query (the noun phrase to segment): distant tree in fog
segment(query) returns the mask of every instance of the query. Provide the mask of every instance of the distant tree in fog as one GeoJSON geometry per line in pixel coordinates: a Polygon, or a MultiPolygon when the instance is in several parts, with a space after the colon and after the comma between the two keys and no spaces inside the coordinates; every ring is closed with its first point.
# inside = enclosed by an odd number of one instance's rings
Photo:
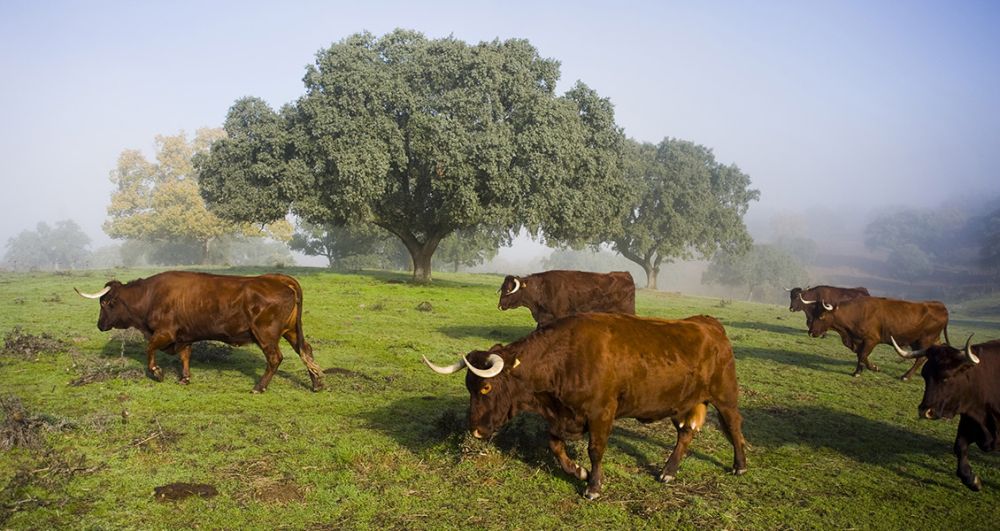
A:
{"type": "Polygon", "coordinates": [[[322,256],[327,258],[329,267],[349,270],[365,268],[386,269],[404,267],[408,265],[405,248],[388,232],[374,225],[364,224],[340,226],[324,226],[305,222],[301,222],[288,244],[291,249],[310,256],[322,256]]]}
{"type": "Polygon", "coordinates": [[[624,139],[609,101],[579,82],[561,97],[554,92],[559,78],[559,61],[541,57],[535,47],[522,38],[468,44],[456,38],[429,39],[418,32],[398,29],[379,38],[367,32],[351,35],[318,53],[304,75],[306,94],[276,112],[263,99],[248,97],[236,101],[224,121],[228,137],[214,144],[209,155],[197,158],[203,195],[216,213],[230,220],[268,223],[285,217],[290,210],[301,218],[322,225],[372,223],[394,234],[410,252],[415,282],[430,283],[432,258],[441,241],[454,231],[489,224],[513,231],[522,227],[555,240],[591,239],[616,224],[628,202],[620,161],[624,139]]]}
{"type": "Polygon", "coordinates": [[[716,253],[702,277],[703,282],[747,289],[747,300],[775,301],[779,293],[784,294],[783,288],[790,286],[801,286],[807,283],[808,275],[803,267],[796,259],[777,247],[766,244],[754,244],[748,253],[742,254],[732,253],[724,250],[716,253]]]}
{"type": "Polygon", "coordinates": [[[981,241],[979,255],[981,265],[996,276],[1000,276],[1000,208],[987,215],[983,221],[981,241]]]}
{"type": "Polygon", "coordinates": [[[212,260],[211,244],[223,236],[241,234],[246,236],[269,235],[279,238],[286,233],[290,237],[290,227],[281,219],[268,234],[248,224],[237,224],[223,220],[207,210],[200,193],[192,162],[193,155],[208,150],[212,143],[226,135],[222,129],[200,129],[191,143],[184,134],[156,137],[156,163],[151,163],[137,150],[124,150],[119,157],[116,169],[111,172],[111,179],[115,187],[108,210],[110,218],[104,225],[105,232],[114,239],[144,240],[154,245],[152,262],[206,264],[212,260]],[[191,258],[192,246],[196,255],[191,258]]]}
{"type": "Polygon", "coordinates": [[[750,188],[750,178],[735,165],[724,165],[716,161],[710,148],[687,141],[667,138],[657,145],[628,141],[626,153],[626,176],[639,193],[638,203],[625,215],[623,234],[612,239],[613,249],[643,268],[647,279],[646,287],[654,290],[661,264],[679,258],[707,257],[719,250],[738,254],[751,248],[752,240],[743,221],[750,202],[759,199],[759,191],[750,188]]]}
{"type": "Polygon", "coordinates": [[[620,271],[632,269],[638,270],[634,263],[617,254],[609,252],[589,249],[576,250],[565,248],[555,250],[546,258],[542,262],[544,269],[549,270],[559,269],[598,272],[620,271]]]}
{"type": "Polygon", "coordinates": [[[930,258],[921,248],[914,244],[907,243],[900,245],[889,253],[887,260],[895,277],[904,280],[915,280],[920,277],[927,275],[933,272],[934,266],[930,258]]]}
{"type": "Polygon", "coordinates": [[[502,236],[498,236],[496,232],[477,227],[475,228],[457,230],[441,241],[435,256],[442,264],[449,265],[452,271],[457,272],[461,266],[468,267],[474,267],[490,260],[496,256],[498,252],[497,242],[503,240],[502,236]]]}
{"type": "Polygon", "coordinates": [[[87,248],[91,240],[81,229],[75,221],[69,220],[56,221],[54,228],[43,222],[38,223],[34,231],[26,230],[7,241],[4,262],[11,268],[17,270],[46,269],[72,269],[86,266],[90,253],[87,248]]]}
{"type": "Polygon", "coordinates": [[[814,264],[818,254],[818,247],[816,242],[812,239],[800,237],[779,236],[775,242],[775,246],[792,256],[801,264],[806,265],[814,264]]]}

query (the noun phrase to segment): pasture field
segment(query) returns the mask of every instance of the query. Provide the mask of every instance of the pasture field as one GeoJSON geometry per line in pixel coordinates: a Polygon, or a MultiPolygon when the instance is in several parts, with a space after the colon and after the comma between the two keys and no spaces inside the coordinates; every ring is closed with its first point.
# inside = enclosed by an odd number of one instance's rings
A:
{"type": "MultiPolygon", "coordinates": [[[[326,390],[310,393],[306,368],[285,343],[285,360],[265,395],[249,393],[265,367],[262,353],[254,346],[234,348],[212,343],[196,347],[189,386],[177,384],[177,358],[159,354],[167,378],[161,384],[144,377],[144,343],[137,334],[97,331],[98,303],[77,297],[72,288],[96,292],[110,277],[125,281],[154,273],[150,270],[85,271],[68,274],[0,274],[0,332],[7,337],[0,361],[0,529],[110,528],[309,529],[370,528],[600,529],[659,528],[736,529],[997,529],[1000,512],[1000,455],[970,450],[971,464],[983,481],[983,492],[970,492],[956,478],[952,445],[958,421],[917,420],[923,381],[900,382],[907,365],[884,345],[871,355],[882,371],[852,378],[855,359],[834,334],[818,340],[805,335],[804,316],[781,307],[639,291],[637,301],[640,315],[676,318],[702,313],[719,317],[735,347],[749,470],[743,477],[731,476],[732,451],[710,407],[710,423],[695,438],[674,482],[662,485],[655,479],[676,439],[669,421],[645,425],[632,420],[618,420],[608,447],[603,498],[591,503],[580,496],[585,484],[564,474],[549,453],[544,425],[538,417],[522,415],[486,443],[467,435],[464,373],[441,377],[421,365],[421,354],[440,364],[452,363],[459,354],[520,338],[535,328],[527,310],[497,311],[498,276],[438,273],[432,286],[410,285],[404,273],[335,274],[322,269],[288,269],[304,287],[304,330],[326,375],[326,390]],[[177,499],[155,488],[181,482],[211,485],[216,494],[177,499]]],[[[979,313],[974,316],[953,315],[948,334],[955,343],[975,331],[977,341],[1000,337],[1000,318],[979,313]]],[[[578,462],[589,467],[584,440],[571,445],[578,462]]],[[[240,268],[222,273],[253,274],[264,271],[240,268]]]]}

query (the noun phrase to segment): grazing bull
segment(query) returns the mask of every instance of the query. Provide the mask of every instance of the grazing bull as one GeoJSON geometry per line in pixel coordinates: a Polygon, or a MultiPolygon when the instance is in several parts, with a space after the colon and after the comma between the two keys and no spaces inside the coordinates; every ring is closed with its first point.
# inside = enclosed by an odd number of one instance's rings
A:
{"type": "Polygon", "coordinates": [[[922,372],[925,383],[925,390],[918,411],[921,418],[932,419],[943,418],[948,420],[956,414],[960,415],[954,449],[957,460],[957,474],[965,486],[975,491],[981,490],[982,486],[980,479],[972,470],[968,458],[969,443],[975,443],[985,452],[996,451],[1000,434],[1000,339],[971,346],[971,335],[962,351],[946,345],[935,345],[919,351],[912,352],[902,349],[893,341],[896,350],[903,358],[923,358],[927,360],[922,372]]]}
{"type": "Polygon", "coordinates": [[[870,296],[869,292],[865,287],[847,288],[842,288],[831,286],[821,285],[805,289],[797,287],[788,290],[790,295],[789,312],[803,311],[806,315],[807,327],[811,327],[814,315],[819,307],[819,301],[824,301],[828,304],[836,304],[857,298],[861,296],[870,296]]]}
{"type": "Polygon", "coordinates": [[[262,377],[252,390],[256,393],[264,392],[282,360],[278,344],[282,336],[289,342],[307,367],[314,391],[322,389],[322,371],[313,359],[311,346],[306,342],[302,329],[302,291],[298,282],[290,276],[279,274],[267,274],[253,277],[217,275],[204,273],[171,271],[132,281],[125,284],[114,280],[107,283],[104,289],[94,294],[77,293],[84,297],[100,300],[99,330],[136,328],[147,338],[148,374],[158,381],[163,381],[163,372],[156,362],[156,350],[178,355],[182,365],[181,384],[190,382],[189,362],[192,342],[214,339],[234,345],[256,343],[265,353],[267,367],[262,377]]]}
{"type": "Polygon", "coordinates": [[[486,438],[521,411],[538,413],[548,422],[549,446],[564,472],[588,483],[584,496],[595,500],[601,493],[603,474],[601,462],[615,418],[635,418],[644,423],[670,417],[678,434],[676,444],[659,477],[664,483],[672,480],[692,438],[705,422],[706,404],[711,403],[719,412],[722,428],[734,447],[734,474],[746,472],[742,418],[737,406],[738,389],[732,348],[722,325],[713,317],[697,316],[681,320],[662,320],[618,314],[585,313],[558,320],[507,346],[496,345],[488,351],[473,351],[450,367],[438,367],[423,359],[434,370],[445,375],[467,367],[466,386],[470,394],[469,425],[474,437],[486,438]],[[581,438],[588,430],[591,471],[579,466],[567,455],[565,440],[581,438]]]}
{"type": "Polygon", "coordinates": [[[578,271],[553,270],[520,277],[507,275],[498,291],[500,295],[498,308],[502,310],[527,306],[539,328],[560,318],[579,313],[596,312],[635,314],[635,285],[630,272],[595,273],[578,271]]]}
{"type": "MultiPolygon", "coordinates": [[[[819,337],[832,328],[840,335],[844,345],[856,353],[858,361],[853,376],[858,377],[865,368],[878,372],[878,367],[867,359],[877,344],[891,344],[891,335],[912,348],[923,349],[935,344],[943,331],[947,340],[948,311],[942,302],[935,301],[915,302],[877,297],[860,297],[838,304],[830,304],[822,300],[809,329],[810,336],[819,337]]],[[[919,358],[901,378],[906,382],[920,367],[925,360],[919,358]]]]}

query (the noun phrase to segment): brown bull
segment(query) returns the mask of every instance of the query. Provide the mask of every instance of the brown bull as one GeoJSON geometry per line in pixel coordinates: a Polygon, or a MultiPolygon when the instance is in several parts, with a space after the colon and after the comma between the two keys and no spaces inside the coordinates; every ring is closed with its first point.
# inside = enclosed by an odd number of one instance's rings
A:
{"type": "Polygon", "coordinates": [[[865,287],[847,288],[822,285],[804,289],[796,287],[789,290],[790,300],[789,312],[805,311],[807,328],[811,327],[814,316],[821,308],[820,300],[830,304],[837,304],[863,296],[870,296],[869,292],[865,287]]]}
{"type": "MultiPolygon", "coordinates": [[[[869,354],[879,344],[891,345],[891,337],[912,348],[923,349],[937,343],[943,331],[947,340],[948,311],[943,303],[936,301],[915,302],[877,297],[860,297],[838,304],[830,304],[822,300],[809,330],[811,336],[818,337],[832,329],[840,335],[844,345],[856,353],[858,362],[853,375],[858,377],[865,368],[878,372],[878,367],[869,361],[869,354]]],[[[908,380],[920,367],[925,360],[919,358],[900,379],[908,380]]]]}
{"type": "Polygon", "coordinates": [[[584,495],[589,499],[600,497],[603,475],[601,461],[616,418],[635,418],[644,423],[670,417],[678,434],[676,444],[658,479],[665,482],[672,480],[692,438],[705,422],[706,404],[712,404],[719,413],[722,429],[734,446],[734,474],[746,472],[742,418],[737,406],[738,392],[733,351],[722,325],[713,317],[697,316],[681,320],[662,320],[625,315],[588,313],[564,318],[506,346],[496,345],[488,351],[474,351],[447,369],[427,363],[434,371],[445,374],[467,367],[466,386],[470,394],[469,424],[474,437],[487,437],[520,412],[535,412],[548,422],[550,447],[564,472],[588,483],[584,495]],[[576,464],[566,453],[565,439],[579,439],[589,430],[590,471],[576,464]]]}
{"type": "Polygon", "coordinates": [[[289,342],[307,367],[314,391],[322,388],[322,371],[313,359],[311,346],[306,342],[302,329],[302,291],[298,282],[288,275],[270,274],[253,277],[219,275],[203,273],[172,271],[125,283],[110,280],[99,293],[88,294],[77,292],[83,297],[100,299],[100,314],[98,324],[100,330],[136,328],[147,338],[148,374],[162,382],[163,372],[156,362],[156,350],[178,355],[182,365],[180,382],[186,384],[190,381],[189,363],[192,342],[213,339],[237,346],[255,342],[264,352],[268,368],[253,389],[254,393],[264,392],[282,360],[282,354],[277,344],[282,337],[289,342]]]}
{"type": "Polygon", "coordinates": [[[507,275],[498,291],[500,295],[498,309],[505,310],[520,307],[527,307],[539,327],[566,316],[588,312],[598,312],[635,314],[635,285],[631,274],[626,272],[596,273],[577,271],[553,270],[520,277],[507,275]]]}
{"type": "Polygon", "coordinates": [[[956,415],[960,415],[954,447],[954,452],[957,459],[957,474],[965,486],[975,491],[982,490],[981,479],[972,471],[968,456],[968,447],[974,443],[987,453],[997,449],[1000,436],[1000,339],[971,346],[971,335],[962,351],[947,345],[934,345],[921,351],[910,352],[901,348],[893,342],[898,353],[905,358],[927,359],[921,374],[925,381],[925,390],[918,411],[921,418],[932,419],[942,418],[949,419],[956,415]]]}

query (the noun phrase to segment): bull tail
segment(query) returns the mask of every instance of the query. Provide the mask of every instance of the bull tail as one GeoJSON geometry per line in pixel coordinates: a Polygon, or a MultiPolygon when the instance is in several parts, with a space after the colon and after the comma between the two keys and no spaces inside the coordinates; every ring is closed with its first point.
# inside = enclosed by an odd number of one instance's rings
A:
{"type": "Polygon", "coordinates": [[[296,351],[301,353],[305,343],[302,322],[302,315],[304,310],[303,303],[303,292],[300,286],[296,281],[293,288],[296,294],[296,299],[297,313],[295,325],[296,333],[296,351]]]}
{"type": "Polygon", "coordinates": [[[946,324],[943,330],[943,332],[945,340],[945,344],[949,346],[950,346],[950,341],[948,337],[947,326],[947,324],[946,324]]]}

